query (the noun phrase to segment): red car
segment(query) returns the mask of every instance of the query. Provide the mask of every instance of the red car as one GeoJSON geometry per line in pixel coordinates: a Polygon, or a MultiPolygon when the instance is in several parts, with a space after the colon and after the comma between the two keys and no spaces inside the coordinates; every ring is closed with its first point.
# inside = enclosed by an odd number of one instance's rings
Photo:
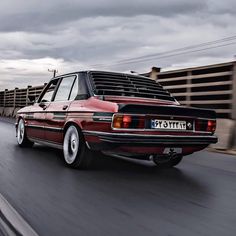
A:
{"type": "Polygon", "coordinates": [[[16,134],[19,147],[32,147],[35,142],[63,149],[65,164],[75,168],[86,168],[97,150],[109,155],[116,155],[153,161],[158,167],[171,167],[177,165],[184,156],[206,148],[209,144],[217,142],[217,138],[214,134],[216,127],[216,113],[211,110],[192,108],[181,106],[171,94],[155,81],[143,76],[119,73],[96,71],[85,71],[58,76],[50,81],[34,105],[23,108],[17,113],[16,134]]]}

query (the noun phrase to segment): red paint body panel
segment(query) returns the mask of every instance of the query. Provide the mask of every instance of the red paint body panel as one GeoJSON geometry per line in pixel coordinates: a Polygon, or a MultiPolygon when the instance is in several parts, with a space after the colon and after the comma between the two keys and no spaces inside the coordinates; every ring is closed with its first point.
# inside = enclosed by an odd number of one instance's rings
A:
{"type": "Polygon", "coordinates": [[[33,106],[30,106],[28,111],[29,112],[25,113],[26,117],[25,120],[27,121],[27,134],[32,137],[40,139],[44,139],[45,138],[44,131],[45,130],[30,128],[28,125],[37,126],[44,126],[45,114],[43,108],[39,107],[38,103],[33,106]]]}
{"type": "Polygon", "coordinates": [[[71,103],[72,102],[66,101],[68,102],[55,102],[50,104],[45,111],[45,136],[44,138],[49,141],[51,142],[62,143],[63,141],[63,133],[61,132],[56,132],[50,129],[46,129],[47,128],[56,128],[60,129],[64,126],[67,121],[66,119],[67,115],[67,112],[71,103]]]}

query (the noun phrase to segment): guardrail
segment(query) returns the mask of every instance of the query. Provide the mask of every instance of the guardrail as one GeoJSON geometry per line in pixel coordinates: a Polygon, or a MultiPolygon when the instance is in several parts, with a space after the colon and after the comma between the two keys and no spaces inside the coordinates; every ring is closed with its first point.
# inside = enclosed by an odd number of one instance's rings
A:
{"type": "Polygon", "coordinates": [[[12,116],[14,117],[17,111],[21,108],[33,104],[29,101],[28,96],[33,96],[31,95],[38,97],[46,85],[45,83],[44,85],[32,87],[33,86],[29,86],[26,88],[21,88],[23,89],[15,88],[14,90],[10,90],[0,91],[0,115],[5,116],[12,116]]]}

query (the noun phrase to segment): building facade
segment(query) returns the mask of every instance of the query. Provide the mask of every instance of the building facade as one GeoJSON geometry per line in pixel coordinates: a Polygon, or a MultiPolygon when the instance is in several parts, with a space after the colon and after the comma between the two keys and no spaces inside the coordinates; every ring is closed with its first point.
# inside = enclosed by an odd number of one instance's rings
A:
{"type": "Polygon", "coordinates": [[[217,118],[236,119],[236,61],[230,62],[205,66],[189,68],[162,72],[159,68],[153,67],[151,72],[146,74],[153,79],[155,79],[166,89],[173,94],[180,103],[184,105],[202,108],[214,109],[217,113],[217,118]]]}

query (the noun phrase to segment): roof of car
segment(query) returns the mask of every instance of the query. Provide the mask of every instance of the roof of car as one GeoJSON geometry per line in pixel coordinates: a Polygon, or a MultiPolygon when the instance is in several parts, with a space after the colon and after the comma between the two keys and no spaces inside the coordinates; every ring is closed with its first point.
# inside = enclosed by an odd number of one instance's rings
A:
{"type": "Polygon", "coordinates": [[[82,71],[77,71],[64,74],[62,74],[52,78],[52,80],[55,79],[62,78],[60,77],[68,76],[80,73],[100,73],[115,74],[132,76],[136,76],[141,77],[148,78],[148,77],[141,75],[133,73],[116,72],[112,71],[92,70],[84,70],[82,71]]]}

